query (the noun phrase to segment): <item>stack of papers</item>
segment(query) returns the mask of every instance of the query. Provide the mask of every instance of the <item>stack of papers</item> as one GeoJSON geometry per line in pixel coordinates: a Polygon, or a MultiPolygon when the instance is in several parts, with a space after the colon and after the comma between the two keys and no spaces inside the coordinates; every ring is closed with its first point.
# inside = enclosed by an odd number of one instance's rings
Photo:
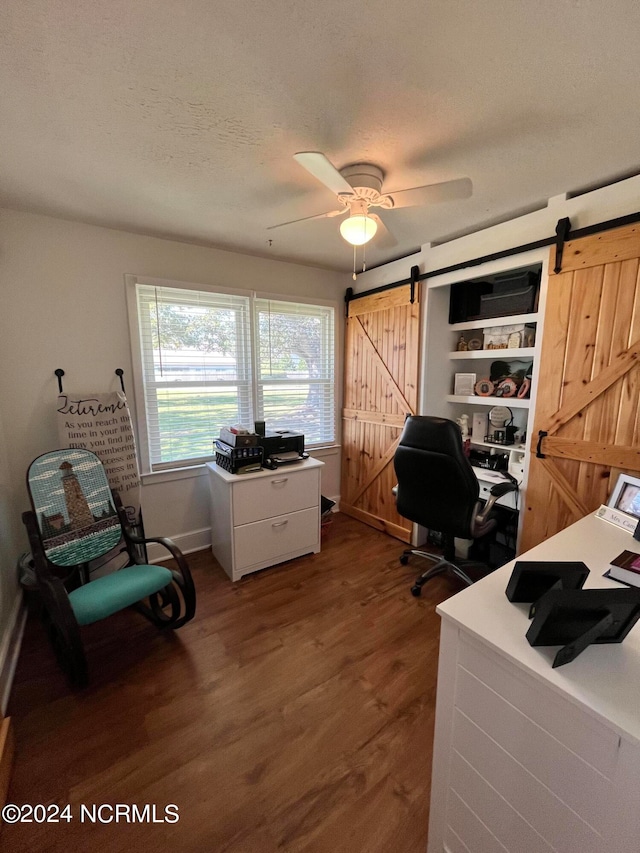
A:
{"type": "Polygon", "coordinates": [[[276,454],[272,454],[270,458],[273,462],[278,463],[284,463],[291,462],[300,461],[304,458],[296,451],[289,451],[276,454]]]}

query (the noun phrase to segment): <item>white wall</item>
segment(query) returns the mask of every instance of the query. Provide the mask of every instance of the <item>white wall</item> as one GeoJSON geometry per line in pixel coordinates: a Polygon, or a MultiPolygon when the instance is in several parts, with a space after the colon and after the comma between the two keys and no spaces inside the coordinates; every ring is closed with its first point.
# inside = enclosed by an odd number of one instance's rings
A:
{"type": "MultiPolygon", "coordinates": [[[[14,211],[0,209],[0,383],[1,417],[8,456],[0,458],[0,645],[17,590],[14,578],[15,557],[27,547],[19,514],[29,506],[24,480],[26,469],[34,457],[58,446],[55,417],[57,382],[54,369],[65,369],[64,390],[79,393],[103,391],[120,388],[114,369],[122,367],[131,392],[132,370],[124,281],[126,273],[280,294],[336,300],[340,319],[347,280],[346,275],[301,266],[14,211]]],[[[209,497],[206,476],[169,480],[151,478],[144,484],[142,497],[147,534],[173,536],[184,546],[200,543],[209,523],[209,497]]],[[[339,491],[339,453],[323,456],[323,493],[334,497],[339,491]]],[[[339,352],[342,353],[342,325],[339,321],[339,352]]],[[[337,365],[337,377],[342,377],[341,363],[337,365]]]]}

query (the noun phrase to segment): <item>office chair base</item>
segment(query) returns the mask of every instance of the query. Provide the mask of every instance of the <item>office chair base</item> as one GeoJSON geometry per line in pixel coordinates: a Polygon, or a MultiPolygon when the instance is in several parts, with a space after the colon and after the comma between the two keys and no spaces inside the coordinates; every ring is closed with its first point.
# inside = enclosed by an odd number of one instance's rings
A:
{"type": "Polygon", "coordinates": [[[414,555],[434,561],[435,565],[420,575],[411,589],[411,592],[414,597],[420,597],[422,586],[432,578],[448,570],[470,587],[473,583],[472,579],[469,576],[461,567],[442,556],[417,549],[406,549],[400,557],[401,564],[406,565],[410,556],[414,555]]]}
{"type": "Polygon", "coordinates": [[[410,556],[417,556],[434,561],[435,564],[444,560],[442,554],[435,554],[418,549],[406,549],[399,558],[401,565],[407,565],[410,556]]]}

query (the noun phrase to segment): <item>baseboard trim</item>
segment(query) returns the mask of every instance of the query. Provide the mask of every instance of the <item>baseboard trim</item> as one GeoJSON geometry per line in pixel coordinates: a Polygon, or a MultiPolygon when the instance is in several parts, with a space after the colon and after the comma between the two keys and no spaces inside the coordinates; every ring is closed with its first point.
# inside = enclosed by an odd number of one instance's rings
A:
{"type": "Polygon", "coordinates": [[[11,722],[11,718],[3,718],[0,723],[0,806],[4,806],[7,798],[14,757],[15,747],[13,728],[11,722]]]}
{"type": "Polygon", "coordinates": [[[334,501],[335,506],[333,506],[331,511],[332,513],[336,513],[340,511],[340,495],[336,495],[338,496],[328,496],[328,499],[334,501]]]}
{"type": "MultiPolygon", "coordinates": [[[[197,530],[191,531],[170,537],[182,552],[183,554],[187,554],[206,549],[211,547],[211,532],[210,528],[205,528],[197,530]]],[[[150,563],[155,563],[164,561],[168,559],[168,552],[160,544],[150,543],[147,548],[150,563]]],[[[338,512],[340,504],[340,495],[330,498],[335,501],[335,506],[332,508],[332,512],[338,512]]]]}
{"type": "Polygon", "coordinates": [[[26,609],[23,605],[23,598],[22,591],[18,589],[5,632],[0,645],[0,715],[5,716],[23,636],[27,613],[26,609]]]}
{"type": "Polygon", "coordinates": [[[379,518],[356,507],[350,505],[340,506],[340,511],[350,516],[401,541],[408,544],[411,537],[404,529],[395,524],[379,518]]]}
{"type": "MultiPolygon", "coordinates": [[[[184,555],[211,547],[211,532],[210,528],[198,529],[200,530],[189,531],[185,533],[170,537],[184,555]]],[[[150,563],[164,561],[170,558],[170,556],[165,548],[160,545],[152,542],[147,549],[150,563]]]]}

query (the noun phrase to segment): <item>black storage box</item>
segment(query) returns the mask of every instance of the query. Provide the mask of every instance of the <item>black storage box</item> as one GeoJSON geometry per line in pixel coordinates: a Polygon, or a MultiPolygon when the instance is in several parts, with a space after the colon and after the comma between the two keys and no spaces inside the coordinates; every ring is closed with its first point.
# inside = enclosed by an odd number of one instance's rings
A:
{"type": "Polygon", "coordinates": [[[262,447],[232,447],[221,440],[216,440],[214,443],[215,457],[216,465],[233,474],[237,474],[249,470],[257,470],[261,467],[263,460],[263,452],[262,447]]]}
{"type": "Polygon", "coordinates": [[[481,319],[485,319],[531,313],[536,310],[541,273],[540,269],[524,269],[454,284],[451,286],[449,320],[451,324],[481,319]]]}
{"type": "Polygon", "coordinates": [[[482,319],[531,313],[533,312],[537,294],[537,286],[539,278],[533,273],[527,273],[526,276],[519,277],[505,281],[495,282],[490,293],[482,293],[480,297],[480,309],[479,318],[482,319]]]}

